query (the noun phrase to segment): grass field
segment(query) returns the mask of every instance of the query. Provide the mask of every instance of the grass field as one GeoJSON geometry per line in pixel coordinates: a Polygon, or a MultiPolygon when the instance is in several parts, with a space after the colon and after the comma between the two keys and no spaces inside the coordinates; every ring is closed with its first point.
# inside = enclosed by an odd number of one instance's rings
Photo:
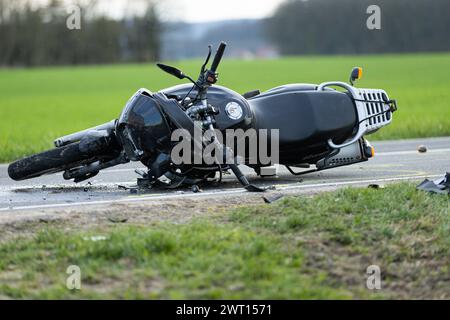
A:
{"type": "MultiPolygon", "coordinates": [[[[289,197],[274,203],[230,208],[218,211],[214,208],[200,217],[185,221],[148,222],[133,222],[133,216],[124,224],[105,223],[95,218],[82,225],[53,220],[33,224],[10,226],[11,232],[0,232],[0,298],[177,298],[268,299],[427,298],[450,299],[449,276],[450,226],[448,197],[416,191],[413,185],[399,184],[380,189],[346,189],[310,197],[289,197]],[[78,265],[81,271],[81,290],[70,291],[66,287],[66,270],[69,265],[78,265]],[[378,265],[381,271],[381,290],[367,290],[367,269],[371,265],[378,265]]],[[[157,214],[152,206],[148,206],[145,213],[150,216],[157,214]]]]}
{"type": "MultiPolygon", "coordinates": [[[[151,65],[138,65],[98,66],[65,68],[13,69],[0,69],[0,162],[6,162],[30,154],[50,148],[55,137],[105,122],[117,117],[128,98],[141,86],[154,91],[180,83],[151,65]]],[[[362,66],[365,71],[364,77],[357,85],[363,87],[376,87],[386,89],[392,98],[396,98],[400,107],[392,125],[376,134],[373,138],[384,139],[450,135],[450,54],[412,54],[410,55],[394,55],[330,57],[296,57],[273,60],[238,61],[225,59],[220,67],[220,84],[227,86],[241,93],[258,88],[264,90],[279,85],[298,82],[315,83],[332,80],[347,81],[350,70],[353,66],[362,66]]],[[[191,75],[196,75],[201,61],[187,61],[175,63],[191,75]]]]}

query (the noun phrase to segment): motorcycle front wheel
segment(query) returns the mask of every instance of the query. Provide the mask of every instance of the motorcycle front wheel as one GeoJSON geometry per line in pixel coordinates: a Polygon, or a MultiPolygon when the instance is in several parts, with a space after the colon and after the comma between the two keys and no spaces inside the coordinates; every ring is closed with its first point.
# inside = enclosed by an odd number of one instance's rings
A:
{"type": "Polygon", "coordinates": [[[91,163],[96,155],[89,152],[82,152],[80,149],[80,142],[75,142],[75,143],[45,151],[41,153],[30,156],[17,161],[10,164],[8,168],[8,173],[11,179],[17,181],[29,179],[41,176],[41,175],[54,173],[66,170],[80,165],[86,163],[91,163]]]}

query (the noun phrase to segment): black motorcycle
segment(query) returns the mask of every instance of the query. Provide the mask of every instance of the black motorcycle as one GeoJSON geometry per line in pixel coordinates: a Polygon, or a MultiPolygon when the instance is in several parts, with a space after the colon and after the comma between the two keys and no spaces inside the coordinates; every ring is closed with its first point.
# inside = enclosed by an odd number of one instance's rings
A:
{"type": "Polygon", "coordinates": [[[392,114],[397,108],[395,100],[390,100],[384,90],[355,88],[352,82],[361,77],[361,68],[354,68],[351,73],[350,84],[339,82],[327,82],[319,85],[309,84],[290,84],[274,88],[261,93],[258,89],[241,95],[227,88],[215,85],[218,78],[217,70],[227,44],[222,42],[217,50],[211,67],[207,69],[211,53],[211,45],[205,62],[196,81],[176,68],[161,64],[157,65],[164,71],[180,79],[187,79],[192,83],[171,87],[156,93],[143,89],[138,90],[127,103],[118,119],[99,126],[56,139],[54,149],[19,160],[9,165],[8,172],[13,180],[23,180],[62,171],[64,178],[77,183],[92,178],[104,169],[132,161],[140,161],[147,167],[148,171],[137,171],[141,176],[138,180],[138,186],[152,187],[163,184],[168,187],[194,184],[215,179],[221,181],[223,173],[231,170],[248,191],[260,191],[264,190],[250,184],[237,165],[244,164],[254,169],[259,176],[265,168],[275,164],[284,165],[293,175],[298,175],[366,161],[374,155],[374,149],[363,136],[374,132],[392,122],[392,114]],[[193,154],[183,150],[181,157],[184,161],[174,160],[174,150],[181,142],[173,139],[173,133],[181,129],[193,138],[197,132],[210,134],[188,140],[193,154]],[[271,162],[260,156],[261,141],[267,144],[265,149],[271,149],[271,162]],[[212,161],[203,160],[204,150],[213,145],[212,161]],[[231,132],[237,131],[244,134],[227,139],[231,132]],[[238,144],[243,145],[242,152],[235,152],[238,144]],[[188,161],[194,158],[201,161],[188,161]],[[231,145],[223,141],[232,141],[231,145]]]}

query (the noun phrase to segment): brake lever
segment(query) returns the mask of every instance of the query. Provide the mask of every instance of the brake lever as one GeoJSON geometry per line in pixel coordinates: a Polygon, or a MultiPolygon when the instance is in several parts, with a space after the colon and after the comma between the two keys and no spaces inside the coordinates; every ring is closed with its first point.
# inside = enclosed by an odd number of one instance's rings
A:
{"type": "Polygon", "coordinates": [[[200,76],[204,76],[203,75],[206,69],[206,66],[209,62],[212,52],[212,46],[210,45],[208,45],[208,54],[206,60],[203,65],[202,64],[200,76]]]}

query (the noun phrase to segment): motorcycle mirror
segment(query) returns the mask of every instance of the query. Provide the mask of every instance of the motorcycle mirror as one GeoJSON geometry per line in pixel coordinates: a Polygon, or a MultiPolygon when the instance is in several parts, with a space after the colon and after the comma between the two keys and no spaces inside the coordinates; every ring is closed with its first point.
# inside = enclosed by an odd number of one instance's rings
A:
{"type": "Polygon", "coordinates": [[[157,66],[162,70],[178,78],[178,79],[182,79],[186,78],[186,77],[182,71],[174,67],[158,63],[157,66]]]}
{"type": "Polygon", "coordinates": [[[354,67],[351,72],[350,77],[350,84],[353,86],[354,81],[359,79],[362,78],[362,68],[360,67],[354,67]]]}

